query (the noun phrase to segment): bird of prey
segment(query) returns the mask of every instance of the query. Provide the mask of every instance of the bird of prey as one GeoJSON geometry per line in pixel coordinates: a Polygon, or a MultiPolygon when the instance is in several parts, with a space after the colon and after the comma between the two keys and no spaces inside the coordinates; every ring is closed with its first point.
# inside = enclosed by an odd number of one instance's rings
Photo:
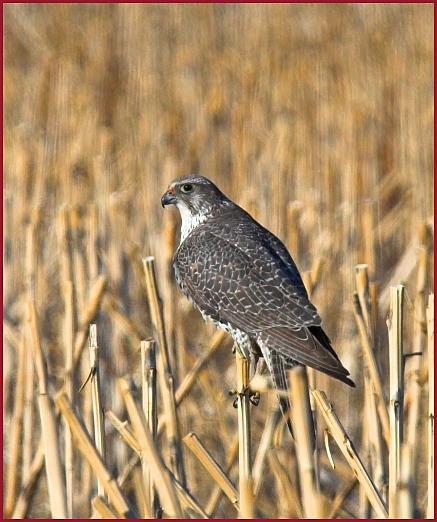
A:
{"type": "MultiPolygon", "coordinates": [[[[180,243],[174,255],[173,264],[176,280],[184,295],[189,298],[202,314],[231,335],[238,348],[245,357],[250,358],[260,349],[271,375],[274,386],[279,390],[285,391],[287,387],[286,371],[297,365],[305,365],[327,374],[351,386],[355,386],[332,347],[330,341],[321,326],[321,320],[315,307],[310,301],[298,270],[286,248],[280,240],[252,218],[249,214],[223,194],[216,185],[205,177],[196,175],[189,175],[175,179],[161,198],[161,206],[176,205],[181,215],[182,222],[180,243]]],[[[284,394],[280,394],[281,409],[285,415],[290,406],[284,394]]]]}

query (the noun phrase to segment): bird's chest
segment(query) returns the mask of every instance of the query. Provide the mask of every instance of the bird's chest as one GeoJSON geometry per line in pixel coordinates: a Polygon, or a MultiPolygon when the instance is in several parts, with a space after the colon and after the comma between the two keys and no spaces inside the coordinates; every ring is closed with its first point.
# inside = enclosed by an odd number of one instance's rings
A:
{"type": "Polygon", "coordinates": [[[188,237],[190,233],[206,220],[208,215],[208,208],[205,208],[202,212],[198,212],[193,215],[186,207],[182,205],[178,207],[180,212],[181,218],[181,230],[180,245],[188,237]]]}

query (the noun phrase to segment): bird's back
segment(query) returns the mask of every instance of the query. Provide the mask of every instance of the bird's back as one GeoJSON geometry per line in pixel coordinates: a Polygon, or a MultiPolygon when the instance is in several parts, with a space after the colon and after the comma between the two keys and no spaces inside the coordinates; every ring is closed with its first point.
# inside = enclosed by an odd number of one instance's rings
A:
{"type": "Polygon", "coordinates": [[[258,223],[238,205],[229,205],[217,213],[212,215],[190,233],[177,250],[174,261],[176,277],[183,291],[204,314],[221,324],[227,324],[247,334],[257,342],[267,360],[269,356],[267,352],[270,347],[283,358],[285,367],[297,362],[313,367],[349,384],[348,372],[342,365],[321,325],[321,320],[314,305],[310,302],[297,267],[282,242],[258,223]]]}

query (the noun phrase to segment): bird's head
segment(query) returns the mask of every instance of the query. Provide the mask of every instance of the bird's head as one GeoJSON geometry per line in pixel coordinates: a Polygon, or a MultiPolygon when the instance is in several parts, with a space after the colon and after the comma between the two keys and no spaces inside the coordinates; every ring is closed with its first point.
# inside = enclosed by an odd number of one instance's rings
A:
{"type": "Polygon", "coordinates": [[[163,207],[170,205],[176,205],[181,214],[189,213],[192,217],[200,214],[205,214],[220,206],[229,202],[228,198],[219,190],[217,186],[205,177],[196,175],[189,175],[178,178],[171,183],[161,199],[161,203],[163,207]]]}

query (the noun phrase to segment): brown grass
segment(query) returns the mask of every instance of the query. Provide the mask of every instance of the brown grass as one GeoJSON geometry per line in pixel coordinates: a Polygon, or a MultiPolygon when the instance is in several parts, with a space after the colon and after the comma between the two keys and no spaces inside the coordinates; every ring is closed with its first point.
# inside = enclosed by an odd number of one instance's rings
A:
{"type": "Polygon", "coordinates": [[[240,516],[301,517],[309,510],[301,488],[299,451],[275,409],[277,402],[265,379],[258,379],[262,403],[239,416],[227,391],[238,388],[237,372],[229,338],[205,324],[176,288],[169,261],[178,239],[178,218],[172,210],[162,211],[159,198],[172,178],[190,172],[203,172],[289,246],[336,350],[358,386],[353,390],[315,371],[308,374],[317,429],[314,475],[323,514],[339,518],[384,515],[386,507],[402,516],[432,516],[434,505],[427,489],[433,487],[434,374],[430,367],[433,330],[430,295],[433,287],[433,7],[429,5],[284,5],[9,4],[5,6],[4,332],[5,515],[36,518],[58,515],[117,517],[149,514],[236,517],[235,506],[181,440],[193,431],[242,499],[240,516]],[[386,323],[393,286],[404,284],[403,329],[399,332],[404,354],[396,374],[403,418],[396,418],[390,402],[389,338],[386,323]],[[90,372],[86,348],[91,323],[97,324],[100,386],[79,388],[90,372]],[[140,347],[144,338],[156,341],[156,386],[146,378],[140,347]],[[107,450],[101,456],[94,442],[93,414],[101,419],[100,408],[110,411],[99,431],[107,450]],[[148,395],[152,396],[158,422],[151,423],[148,395]],[[389,448],[396,461],[396,481],[389,465],[389,448]],[[389,484],[391,492],[400,491],[397,506],[390,505],[389,484]],[[329,442],[335,469],[330,465],[323,440],[329,442]],[[246,449],[238,456],[238,431],[246,449]],[[335,415],[320,390],[335,407],[335,415]]]}

